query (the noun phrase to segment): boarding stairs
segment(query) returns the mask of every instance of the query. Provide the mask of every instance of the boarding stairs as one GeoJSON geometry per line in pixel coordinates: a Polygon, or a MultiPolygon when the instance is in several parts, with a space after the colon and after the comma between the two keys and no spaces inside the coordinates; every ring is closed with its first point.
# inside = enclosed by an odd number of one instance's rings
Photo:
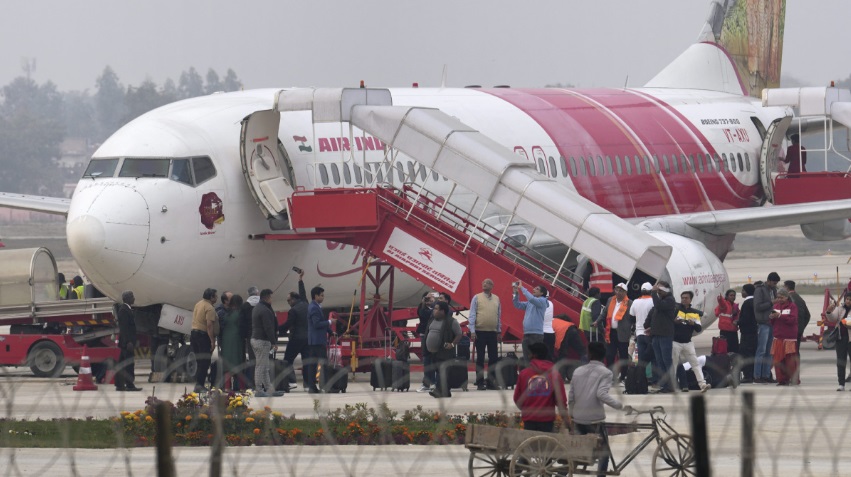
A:
{"type": "MultiPolygon", "coordinates": [[[[246,178],[257,196],[263,195],[263,187],[251,182],[252,170],[274,170],[266,166],[277,162],[272,145],[281,113],[311,110],[314,123],[348,123],[351,136],[355,127],[388,145],[382,166],[388,179],[402,156],[410,157],[428,170],[425,180],[399,186],[377,180],[363,188],[295,190],[286,201],[286,211],[279,207],[277,212],[286,216],[292,231],[255,236],[267,240],[325,239],[355,245],[437,289],[449,291],[462,302],[478,292],[483,278],[493,278],[503,305],[503,333],[515,337],[522,337],[522,313],[509,305],[511,282],[516,278],[528,286],[549,285],[555,313],[577,317],[582,299],[579,283],[565,267],[570,251],[582,253],[621,276],[630,277],[637,268],[652,276],[662,276],[672,248],[580,196],[573,190],[538,174],[533,164],[458,119],[436,109],[393,105],[390,90],[356,89],[293,89],[278,91],[272,111],[259,111],[243,120],[243,162],[246,178]],[[564,245],[567,250],[561,263],[548,263],[509,241],[505,235],[511,223],[526,223],[564,245]],[[496,209],[510,220],[499,229],[488,225],[484,219],[496,209]],[[453,194],[459,191],[476,198],[470,208],[453,205],[453,194]],[[433,177],[441,176],[452,186],[444,195],[434,192],[441,188],[433,177]],[[263,157],[268,158],[258,167],[251,165],[263,157]]],[[[287,189],[279,181],[276,193],[263,196],[277,202],[287,189]]]]}

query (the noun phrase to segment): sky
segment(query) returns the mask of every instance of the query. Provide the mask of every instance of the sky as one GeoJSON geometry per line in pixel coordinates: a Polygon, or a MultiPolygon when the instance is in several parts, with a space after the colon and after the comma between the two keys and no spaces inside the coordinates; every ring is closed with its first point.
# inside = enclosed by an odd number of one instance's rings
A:
{"type": "MultiPolygon", "coordinates": [[[[361,79],[370,87],[439,86],[446,66],[446,86],[509,84],[514,87],[535,87],[566,82],[581,87],[643,85],[697,38],[708,12],[709,0],[437,0],[417,2],[398,0],[325,1],[251,0],[240,2],[217,0],[77,1],[41,0],[8,2],[0,19],[0,86],[23,74],[25,59],[35,60],[34,79],[40,83],[51,79],[61,91],[95,89],[95,78],[110,64],[125,85],[137,85],[148,78],[160,85],[167,78],[178,79],[180,72],[193,65],[203,76],[210,67],[222,75],[232,67],[247,88],[301,86],[356,86],[361,79]]],[[[847,27],[851,4],[848,0],[788,0],[782,74],[816,87],[851,75],[851,28],[847,27]]]]}

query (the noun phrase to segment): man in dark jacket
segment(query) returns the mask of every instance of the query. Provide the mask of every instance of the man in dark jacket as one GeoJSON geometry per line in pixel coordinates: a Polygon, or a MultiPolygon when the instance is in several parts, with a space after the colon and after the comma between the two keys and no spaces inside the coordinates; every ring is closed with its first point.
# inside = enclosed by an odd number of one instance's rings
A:
{"type": "Polygon", "coordinates": [[[798,311],[798,320],[797,343],[798,353],[800,357],[800,346],[803,336],[804,331],[811,318],[811,314],[803,298],[795,291],[796,283],[791,280],[786,280],[784,283],[785,290],[789,291],[790,299],[796,304],[798,311]]]}
{"type": "Polygon", "coordinates": [[[281,396],[284,392],[277,392],[274,388],[271,377],[272,369],[270,361],[270,351],[277,348],[276,317],[271,305],[273,291],[269,289],[263,289],[260,294],[260,302],[254,308],[252,314],[252,336],[251,343],[256,356],[255,379],[256,397],[281,396]]]}
{"type": "Polygon", "coordinates": [[[674,326],[677,313],[675,300],[672,295],[672,289],[668,282],[659,280],[650,291],[654,306],[653,312],[649,314],[644,329],[649,329],[654,353],[661,377],[659,383],[661,393],[674,393],[674,383],[670,380],[671,373],[673,348],[674,326]]]}
{"type": "Polygon", "coordinates": [[[434,300],[438,294],[435,292],[427,292],[422,295],[422,300],[418,307],[417,312],[419,319],[419,323],[417,327],[417,332],[420,336],[421,340],[421,347],[423,370],[424,368],[422,385],[416,392],[429,392],[434,384],[434,373],[432,365],[432,358],[426,346],[426,336],[428,331],[428,327],[434,308],[434,300]]]}
{"type": "Polygon", "coordinates": [[[325,318],[324,314],[321,308],[321,304],[324,300],[324,288],[317,286],[311,289],[311,302],[308,306],[308,351],[310,358],[308,359],[307,382],[307,391],[310,393],[320,393],[317,380],[317,373],[320,362],[324,362],[327,357],[328,337],[333,321],[325,318]]]}
{"type": "Polygon", "coordinates": [[[754,380],[754,368],[753,363],[757,345],[757,340],[758,328],[755,316],[753,300],[753,295],[755,291],[755,287],[752,283],[743,285],[741,294],[744,300],[741,305],[738,323],[739,330],[741,334],[740,341],[739,350],[742,360],[742,378],[741,383],[752,383],[754,380]]]}
{"type": "MultiPolygon", "coordinates": [[[[305,286],[303,280],[303,271],[299,272],[298,293],[290,291],[287,301],[290,307],[286,323],[279,330],[279,335],[285,335],[288,331],[290,334],[284,358],[284,360],[289,367],[293,367],[296,356],[301,355],[302,365],[303,385],[306,389],[308,384],[306,363],[308,359],[308,305],[305,286]]],[[[295,375],[291,373],[290,377],[295,381],[295,375]]]]}
{"type": "Polygon", "coordinates": [[[115,376],[115,383],[116,391],[141,391],[141,388],[136,387],[134,383],[135,375],[135,357],[134,352],[137,342],[136,330],[134,313],[131,306],[135,303],[135,298],[132,291],[126,291],[122,293],[122,303],[118,309],[118,314],[119,336],[118,345],[120,352],[118,370],[115,376]]]}

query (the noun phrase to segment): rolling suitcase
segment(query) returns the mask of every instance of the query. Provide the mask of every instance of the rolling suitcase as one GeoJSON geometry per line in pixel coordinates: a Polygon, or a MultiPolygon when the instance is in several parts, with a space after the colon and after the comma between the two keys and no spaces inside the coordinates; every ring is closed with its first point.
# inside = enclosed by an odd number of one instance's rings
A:
{"type": "Polygon", "coordinates": [[[392,390],[394,391],[407,392],[410,388],[410,364],[406,361],[395,360],[391,362],[392,372],[392,390]]]}
{"type": "Polygon", "coordinates": [[[456,358],[446,361],[441,367],[441,375],[438,379],[446,379],[447,390],[460,389],[467,392],[468,380],[468,361],[466,360],[456,358]]]}
{"type": "Polygon", "coordinates": [[[378,389],[385,390],[393,387],[393,361],[390,353],[392,332],[389,327],[386,332],[384,346],[384,357],[374,359],[372,363],[370,375],[370,384],[374,391],[378,389]]]}
{"type": "Polygon", "coordinates": [[[279,391],[290,392],[290,382],[295,382],[295,377],[293,367],[291,366],[284,360],[276,359],[276,351],[270,351],[270,357],[272,373],[271,380],[275,391],[279,391]]]}
{"type": "Polygon", "coordinates": [[[500,343],[500,355],[502,355],[498,360],[494,368],[489,370],[488,377],[492,384],[502,389],[513,389],[516,385],[518,378],[518,365],[519,361],[514,352],[509,352],[503,355],[502,351],[502,346],[500,343]]]}
{"type": "Polygon", "coordinates": [[[339,367],[326,364],[319,366],[319,381],[320,389],[327,393],[345,393],[347,389],[348,379],[348,369],[344,367],[339,367]]]}
{"type": "Polygon", "coordinates": [[[648,385],[646,373],[646,368],[643,366],[638,366],[632,365],[628,367],[626,377],[625,388],[624,392],[627,394],[648,394],[648,385]]]}
{"type": "Polygon", "coordinates": [[[735,353],[727,353],[723,354],[706,356],[706,363],[703,368],[703,372],[707,383],[711,384],[712,388],[724,388],[730,386],[734,387],[738,386],[738,380],[733,371],[733,362],[735,357],[735,353]]]}

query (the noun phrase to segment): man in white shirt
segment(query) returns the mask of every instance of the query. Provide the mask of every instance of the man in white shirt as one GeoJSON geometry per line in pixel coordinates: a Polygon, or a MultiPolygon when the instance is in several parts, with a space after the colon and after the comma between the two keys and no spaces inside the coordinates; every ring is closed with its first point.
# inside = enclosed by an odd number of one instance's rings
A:
{"type": "Polygon", "coordinates": [[[637,366],[645,366],[649,363],[654,371],[649,384],[655,384],[658,380],[658,374],[655,370],[655,358],[652,346],[651,338],[648,331],[645,330],[644,324],[649,314],[653,308],[653,301],[651,296],[652,284],[646,282],[641,285],[642,296],[632,301],[629,313],[634,319],[635,327],[636,345],[638,361],[637,366]]]}

